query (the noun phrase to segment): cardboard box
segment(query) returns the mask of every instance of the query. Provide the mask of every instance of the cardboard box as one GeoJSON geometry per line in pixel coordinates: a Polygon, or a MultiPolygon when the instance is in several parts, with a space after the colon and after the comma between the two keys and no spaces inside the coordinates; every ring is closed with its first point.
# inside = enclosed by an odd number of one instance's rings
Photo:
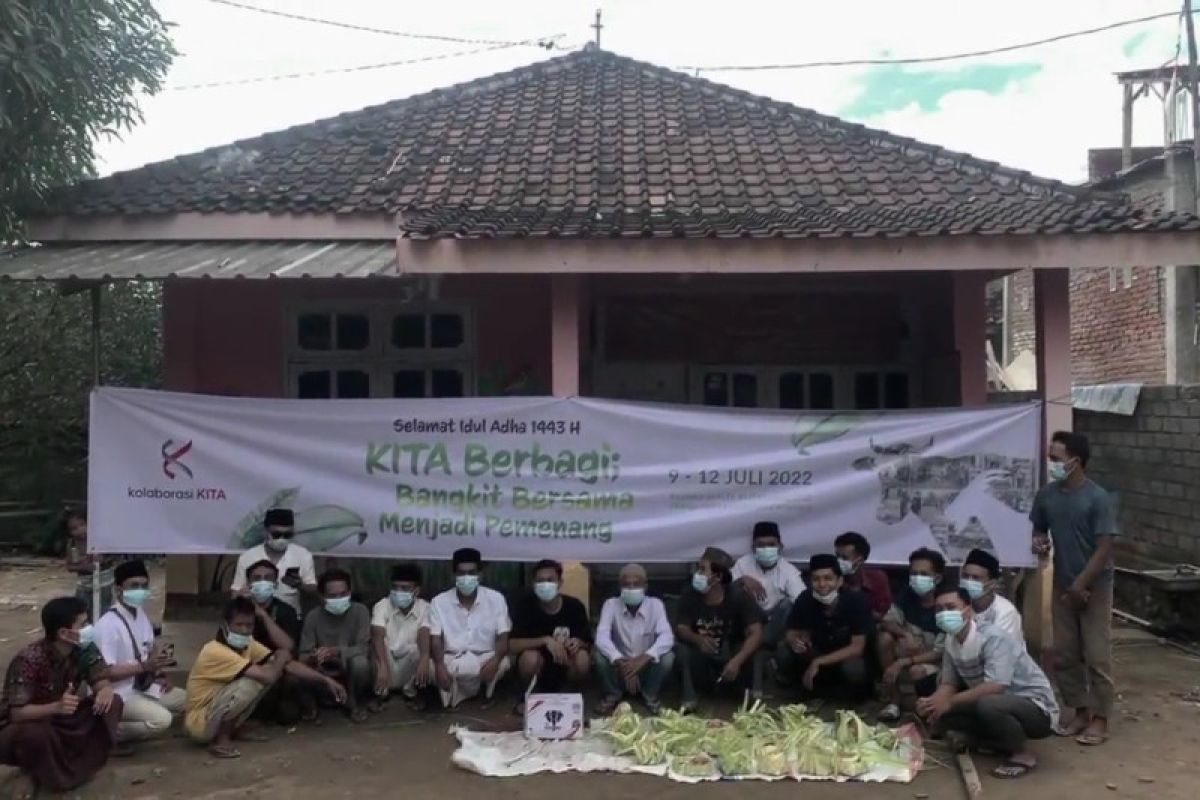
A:
{"type": "Polygon", "coordinates": [[[577,693],[532,693],[526,694],[524,736],[532,739],[555,740],[575,739],[582,735],[584,707],[582,695],[577,693]]]}

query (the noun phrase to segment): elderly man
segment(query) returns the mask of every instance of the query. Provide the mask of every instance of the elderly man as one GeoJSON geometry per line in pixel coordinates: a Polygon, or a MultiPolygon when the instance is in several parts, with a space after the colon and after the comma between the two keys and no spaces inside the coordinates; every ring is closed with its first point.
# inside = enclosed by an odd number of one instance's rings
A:
{"type": "Polygon", "coordinates": [[[1000,564],[997,558],[989,552],[974,548],[968,555],[960,571],[959,586],[966,591],[971,599],[977,624],[995,626],[1025,646],[1022,617],[1014,605],[996,592],[996,585],[1001,573],[1000,564]]]}
{"type": "Polygon", "coordinates": [[[755,697],[761,697],[761,649],[764,639],[763,612],[750,594],[733,584],[733,559],[723,550],[710,546],[703,553],[689,587],[680,599],[675,630],[676,638],[676,661],[681,674],[683,702],[681,708],[687,714],[698,708],[698,691],[710,693],[723,686],[732,689],[750,689],[755,697]]]}
{"type": "MultiPolygon", "coordinates": [[[[351,722],[360,723],[368,719],[368,709],[360,704],[367,701],[373,686],[370,653],[370,613],[364,605],[352,601],[351,576],[345,570],[334,569],[323,572],[317,584],[324,604],[306,615],[301,636],[299,660],[323,674],[334,679],[345,688],[344,699],[332,698],[339,704],[343,704],[351,722]]],[[[316,722],[320,702],[329,699],[323,684],[311,683],[309,692],[304,693],[302,719],[316,722]]]]}
{"type": "Polygon", "coordinates": [[[752,531],[752,552],[738,559],[732,569],[733,579],[755,599],[765,614],[764,644],[772,649],[783,637],[791,607],[806,587],[799,570],[790,562],[783,558],[783,549],[779,527],[776,522],[764,521],[755,524],[752,531]]]}
{"type": "MultiPolygon", "coordinates": [[[[522,685],[528,687],[535,679],[538,692],[559,692],[569,683],[578,685],[586,679],[591,663],[592,632],[586,608],[579,599],[561,594],[563,568],[559,562],[545,558],[534,566],[533,591],[514,610],[509,650],[517,657],[518,671],[522,685]]],[[[517,707],[523,711],[523,704],[519,702],[517,707]]]]}
{"type": "Polygon", "coordinates": [[[624,695],[641,697],[649,713],[656,714],[661,710],[660,689],[674,662],[673,648],[675,640],[662,600],[646,596],[647,572],[640,564],[627,564],[619,572],[620,597],[609,598],[603,605],[595,637],[596,644],[594,662],[605,693],[596,711],[602,715],[611,713],[624,695]]]}
{"type": "Polygon", "coordinates": [[[31,798],[39,788],[61,793],[85,784],[105,765],[114,748],[123,703],[108,679],[108,667],[93,644],[94,628],[88,622],[87,606],[77,597],[59,597],[48,602],[41,610],[43,637],[19,650],[8,666],[0,701],[0,762],[20,769],[14,796],[31,798]],[[94,693],[83,699],[78,692],[86,682],[94,693]]]}
{"type": "Polygon", "coordinates": [[[182,713],[186,703],[186,693],[181,687],[173,687],[163,671],[170,658],[156,650],[154,627],[144,606],[150,595],[148,570],[140,559],[120,563],[114,570],[114,592],[116,601],[95,624],[96,643],[109,668],[109,677],[115,691],[123,700],[122,720],[118,732],[121,741],[139,741],[168,735],[174,717],[182,713]]]}
{"type": "Polygon", "coordinates": [[[266,559],[275,565],[281,576],[275,594],[277,599],[291,606],[298,614],[302,613],[302,594],[314,600],[319,599],[313,556],[305,547],[292,542],[295,532],[294,511],[286,508],[274,508],[266,512],[263,523],[266,537],[264,543],[249,549],[239,556],[234,573],[231,589],[233,594],[245,594],[247,590],[247,572],[250,566],[266,559]]]}
{"type": "Polygon", "coordinates": [[[424,710],[425,704],[421,690],[431,684],[432,670],[429,625],[429,603],[420,597],[422,578],[421,568],[416,563],[402,563],[394,566],[391,573],[391,589],[388,596],[378,601],[372,609],[371,640],[375,664],[375,708],[381,707],[392,691],[400,691],[414,710],[424,710]]]}
{"type": "Polygon", "coordinates": [[[992,773],[995,777],[1009,779],[1023,777],[1037,766],[1037,757],[1027,746],[1028,739],[1049,738],[1057,722],[1058,709],[1053,690],[1046,676],[1016,639],[995,626],[978,625],[969,595],[964,589],[947,587],[938,591],[936,599],[936,622],[947,637],[939,687],[932,695],[917,701],[918,713],[945,731],[955,731],[966,735],[971,743],[988,745],[1005,759],[992,773]]]}
{"type": "Polygon", "coordinates": [[[508,668],[509,635],[512,627],[505,598],[500,593],[480,585],[480,576],[483,565],[479,551],[472,548],[456,550],[452,557],[455,586],[435,597],[431,603],[429,626],[436,681],[444,708],[451,708],[483,691],[485,706],[490,704],[497,683],[508,668]]]}

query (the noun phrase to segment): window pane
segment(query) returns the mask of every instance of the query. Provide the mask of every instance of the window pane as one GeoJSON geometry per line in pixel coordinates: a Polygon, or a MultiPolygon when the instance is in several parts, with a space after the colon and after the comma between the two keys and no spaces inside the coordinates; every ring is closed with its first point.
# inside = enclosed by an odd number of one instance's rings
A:
{"type": "Polygon", "coordinates": [[[434,314],[431,318],[431,346],[435,348],[458,348],[464,343],[464,322],[462,316],[455,314],[434,314]]]}
{"type": "Polygon", "coordinates": [[[433,369],[431,375],[431,397],[439,398],[444,397],[464,397],[464,378],[463,373],[455,369],[433,369]]]}
{"type": "Polygon", "coordinates": [[[808,376],[809,399],[808,408],[813,409],[834,409],[834,383],[832,373],[813,373],[808,376]]]}
{"type": "Polygon", "coordinates": [[[393,373],[393,397],[400,398],[425,398],[425,374],[423,370],[401,370],[393,373]]]}
{"type": "Polygon", "coordinates": [[[368,372],[360,370],[338,370],[337,375],[337,398],[370,398],[370,378],[368,372]]]}
{"type": "Polygon", "coordinates": [[[366,314],[338,314],[336,321],[336,336],[337,350],[365,350],[369,344],[369,320],[366,314]]]}
{"type": "Polygon", "coordinates": [[[884,385],[884,407],[890,409],[901,409],[910,407],[909,390],[909,381],[907,373],[889,373],[885,376],[884,385]]]}
{"type": "Polygon", "coordinates": [[[713,372],[705,375],[703,381],[703,404],[709,406],[728,406],[728,392],[727,377],[725,373],[713,372]]]}
{"type": "Polygon", "coordinates": [[[758,406],[758,398],[757,375],[741,373],[733,375],[733,406],[753,408],[758,406]]]}
{"type": "Polygon", "coordinates": [[[879,376],[875,373],[855,373],[855,409],[876,409],[880,408],[879,376]]]}
{"type": "Polygon", "coordinates": [[[300,314],[297,320],[297,342],[299,347],[304,350],[330,350],[332,346],[331,314],[300,314]]]}
{"type": "Polygon", "coordinates": [[[422,314],[402,314],[394,317],[392,328],[392,345],[397,348],[422,348],[426,347],[425,324],[426,317],[422,314]]]}
{"type": "Polygon", "coordinates": [[[785,373],[779,377],[779,407],[785,409],[804,409],[804,373],[785,373]]]}
{"type": "Polygon", "coordinates": [[[303,399],[322,399],[331,397],[331,374],[327,371],[311,371],[301,373],[297,380],[297,397],[303,399]]]}

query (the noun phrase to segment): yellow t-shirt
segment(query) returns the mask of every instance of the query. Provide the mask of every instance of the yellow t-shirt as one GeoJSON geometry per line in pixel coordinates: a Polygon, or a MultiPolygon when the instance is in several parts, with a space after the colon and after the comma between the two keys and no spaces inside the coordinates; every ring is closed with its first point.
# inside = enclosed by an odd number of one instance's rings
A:
{"type": "Polygon", "coordinates": [[[201,649],[189,674],[187,682],[187,707],[185,721],[186,729],[195,736],[202,736],[206,730],[209,710],[216,696],[223,688],[236,679],[252,664],[256,664],[271,655],[271,651],[254,639],[245,651],[237,651],[217,640],[211,640],[201,649]]]}

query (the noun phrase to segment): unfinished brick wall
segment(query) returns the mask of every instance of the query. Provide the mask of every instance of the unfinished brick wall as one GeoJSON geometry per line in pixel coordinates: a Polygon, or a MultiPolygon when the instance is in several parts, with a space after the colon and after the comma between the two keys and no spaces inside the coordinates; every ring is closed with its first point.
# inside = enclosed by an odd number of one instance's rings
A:
{"type": "Polygon", "coordinates": [[[1088,384],[1122,382],[1163,383],[1166,378],[1165,343],[1165,323],[1163,315],[1163,285],[1160,267],[1137,267],[1130,269],[1072,269],[1070,287],[1072,335],[1072,370],[1075,384],[1088,384]]]}
{"type": "Polygon", "coordinates": [[[1092,478],[1116,495],[1121,548],[1152,558],[1173,562],[1200,563],[1200,386],[1157,386],[1144,388],[1135,414],[1130,417],[1081,411],[1074,412],[1075,429],[1089,436],[1092,455],[1089,471],[1092,478]]]}

